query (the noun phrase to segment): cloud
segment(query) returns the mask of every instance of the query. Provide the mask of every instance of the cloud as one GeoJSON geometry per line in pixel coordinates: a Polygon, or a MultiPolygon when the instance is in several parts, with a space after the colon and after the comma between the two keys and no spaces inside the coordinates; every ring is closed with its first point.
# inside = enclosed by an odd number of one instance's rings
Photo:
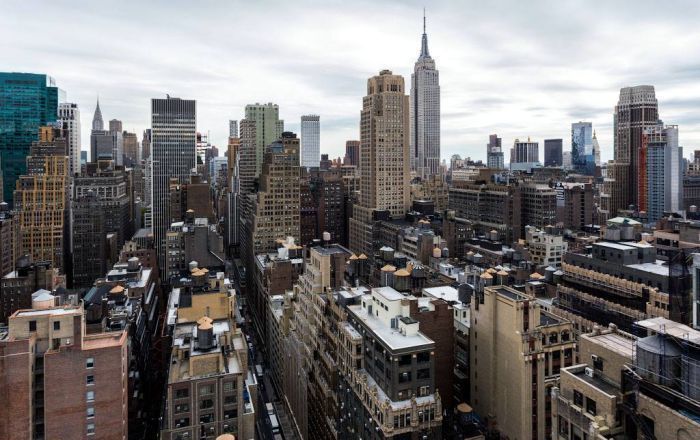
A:
{"type": "MultiPolygon", "coordinates": [[[[98,93],[105,119],[122,119],[126,129],[140,133],[150,125],[149,99],[169,94],[198,100],[198,130],[209,133],[216,145],[225,145],[229,119],[241,119],[246,103],[276,102],[287,127],[297,131],[301,114],[320,114],[322,150],[334,157],[344,154],[345,140],[359,137],[359,116],[368,78],[386,67],[405,77],[407,88],[420,45],[422,3],[417,1],[235,1],[188,2],[177,0],[107,2],[96,0],[71,9],[61,2],[26,2],[10,0],[4,2],[0,25],[3,31],[1,70],[43,72],[52,75],[82,112],[83,146],[87,150],[90,123],[98,93]]],[[[700,118],[695,116],[700,103],[700,66],[689,54],[700,52],[700,31],[695,22],[700,12],[700,2],[674,1],[673,7],[659,8],[654,0],[606,2],[505,1],[472,3],[468,8],[454,1],[432,2],[427,11],[430,51],[440,71],[442,115],[442,157],[449,158],[453,153],[484,159],[488,134],[499,133],[507,149],[516,137],[562,138],[567,149],[572,121],[592,120],[606,159],[612,158],[612,113],[621,87],[639,84],[655,84],[662,120],[680,124],[681,143],[688,149],[700,148],[700,118]]]]}

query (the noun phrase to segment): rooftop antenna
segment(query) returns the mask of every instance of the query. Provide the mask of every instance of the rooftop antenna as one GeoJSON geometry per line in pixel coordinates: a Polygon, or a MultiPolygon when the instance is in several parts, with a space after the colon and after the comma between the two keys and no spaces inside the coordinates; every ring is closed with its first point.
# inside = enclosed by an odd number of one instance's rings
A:
{"type": "Polygon", "coordinates": [[[423,11],[423,34],[427,33],[426,32],[426,10],[424,6],[423,11]]]}

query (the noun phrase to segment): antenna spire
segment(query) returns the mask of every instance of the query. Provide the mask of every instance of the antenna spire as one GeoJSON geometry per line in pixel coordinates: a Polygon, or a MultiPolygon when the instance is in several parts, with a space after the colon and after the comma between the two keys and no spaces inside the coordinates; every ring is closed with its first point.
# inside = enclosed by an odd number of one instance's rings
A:
{"type": "Polygon", "coordinates": [[[426,34],[426,19],[425,6],[423,9],[423,34],[426,34]]]}

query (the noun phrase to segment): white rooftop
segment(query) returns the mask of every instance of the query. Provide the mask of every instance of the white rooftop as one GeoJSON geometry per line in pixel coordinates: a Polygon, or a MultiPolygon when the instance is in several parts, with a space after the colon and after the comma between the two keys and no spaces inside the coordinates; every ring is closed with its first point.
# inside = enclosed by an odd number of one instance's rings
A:
{"type": "Polygon", "coordinates": [[[383,287],[373,288],[372,291],[380,295],[385,299],[389,301],[395,301],[403,299],[404,295],[394,289],[394,288],[387,286],[383,287]]]}
{"type": "Polygon", "coordinates": [[[643,263],[637,264],[627,265],[627,267],[652,273],[659,275],[664,275],[669,276],[669,266],[665,265],[662,260],[656,260],[656,263],[643,263]]]}
{"type": "Polygon", "coordinates": [[[392,328],[376,317],[368,315],[367,310],[360,305],[348,306],[348,311],[358,318],[370,330],[390,348],[393,350],[400,350],[434,344],[434,341],[418,331],[415,335],[405,335],[401,333],[398,328],[392,328]]]}
{"type": "Polygon", "coordinates": [[[635,322],[636,325],[658,333],[672,336],[677,338],[686,340],[696,344],[700,344],[700,331],[694,329],[690,327],[663,317],[658,317],[635,322]]]}
{"type": "Polygon", "coordinates": [[[423,288],[423,294],[435,298],[442,299],[449,302],[459,302],[458,294],[458,290],[451,286],[441,286],[437,287],[423,288]]]}

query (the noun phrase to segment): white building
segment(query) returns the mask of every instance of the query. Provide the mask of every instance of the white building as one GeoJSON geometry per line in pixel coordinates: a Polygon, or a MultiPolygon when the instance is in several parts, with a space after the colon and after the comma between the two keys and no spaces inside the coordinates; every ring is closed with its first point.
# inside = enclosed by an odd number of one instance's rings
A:
{"type": "Polygon", "coordinates": [[[561,267],[562,258],[568,247],[568,246],[562,234],[552,234],[538,229],[532,226],[526,226],[525,230],[526,234],[526,242],[529,252],[531,261],[538,266],[551,266],[557,268],[561,267]]]}
{"type": "Polygon", "coordinates": [[[425,16],[420,55],[414,66],[414,72],[411,76],[410,109],[410,141],[411,169],[419,177],[424,179],[428,176],[438,174],[440,166],[440,97],[439,72],[435,67],[435,62],[429,54],[427,36],[425,29],[425,16]]]}
{"type": "Polygon", "coordinates": [[[305,115],[301,117],[301,144],[300,165],[303,167],[319,167],[320,161],[320,117],[317,115],[305,115]]]}
{"type": "Polygon", "coordinates": [[[81,133],[80,112],[76,103],[59,103],[58,112],[58,119],[64,129],[68,129],[69,133],[68,142],[69,168],[70,177],[76,174],[80,172],[81,133]]]}

